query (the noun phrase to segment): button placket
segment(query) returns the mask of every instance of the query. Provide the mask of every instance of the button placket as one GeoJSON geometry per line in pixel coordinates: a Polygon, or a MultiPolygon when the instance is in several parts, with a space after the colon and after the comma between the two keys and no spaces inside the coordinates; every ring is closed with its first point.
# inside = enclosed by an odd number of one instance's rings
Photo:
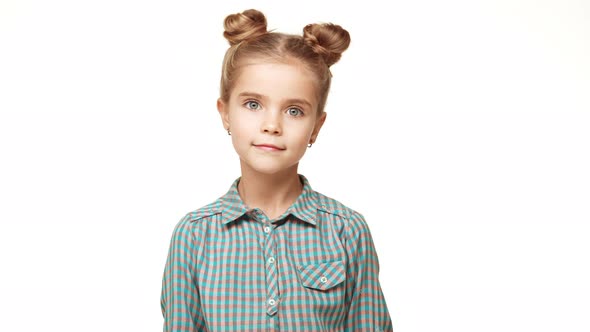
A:
{"type": "Polygon", "coordinates": [[[264,239],[264,256],[266,260],[265,273],[266,271],[267,301],[267,306],[266,311],[268,316],[273,316],[277,313],[280,300],[278,285],[278,270],[276,262],[276,252],[273,228],[272,225],[264,224],[263,230],[265,234],[264,239]]]}

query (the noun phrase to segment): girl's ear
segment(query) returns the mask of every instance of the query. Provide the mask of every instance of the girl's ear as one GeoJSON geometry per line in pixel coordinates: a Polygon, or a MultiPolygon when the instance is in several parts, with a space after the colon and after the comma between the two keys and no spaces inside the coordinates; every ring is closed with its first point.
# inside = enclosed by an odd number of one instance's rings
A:
{"type": "Polygon", "coordinates": [[[324,123],[326,118],[327,114],[326,112],[322,112],[324,113],[317,119],[316,120],[315,126],[313,132],[312,131],[311,142],[309,143],[314,143],[316,140],[320,130],[324,123]]]}
{"type": "Polygon", "coordinates": [[[217,101],[217,107],[219,114],[220,114],[223,125],[226,130],[230,130],[229,121],[229,110],[227,106],[224,101],[220,98],[217,101]]]}

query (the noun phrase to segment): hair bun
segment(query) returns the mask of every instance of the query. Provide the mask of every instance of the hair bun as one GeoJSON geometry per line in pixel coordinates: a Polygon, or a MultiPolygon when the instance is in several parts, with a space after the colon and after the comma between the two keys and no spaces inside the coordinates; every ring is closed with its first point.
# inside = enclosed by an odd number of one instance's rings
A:
{"type": "Polygon", "coordinates": [[[253,9],[249,9],[242,12],[243,13],[232,14],[227,16],[224,21],[224,37],[228,40],[230,45],[232,46],[246,40],[254,38],[267,33],[267,22],[264,14],[257,10],[253,9]]]}
{"type": "Polygon", "coordinates": [[[314,51],[322,56],[328,67],[334,64],[341,58],[341,54],[347,49],[350,43],[350,36],[348,32],[340,26],[330,23],[324,23],[322,24],[310,24],[304,27],[303,32],[303,37],[306,43],[312,47],[314,51]]]}

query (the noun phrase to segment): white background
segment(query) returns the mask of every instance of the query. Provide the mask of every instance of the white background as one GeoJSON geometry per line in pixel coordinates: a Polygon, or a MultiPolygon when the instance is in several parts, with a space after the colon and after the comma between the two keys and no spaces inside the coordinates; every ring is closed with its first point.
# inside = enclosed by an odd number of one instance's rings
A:
{"type": "Polygon", "coordinates": [[[221,196],[239,174],[238,160],[215,109],[222,59],[228,45],[222,36],[224,16],[253,7],[266,13],[270,29],[298,34],[306,23],[330,21],[341,25],[351,32],[352,44],[333,68],[333,88],[327,104],[328,119],[318,140],[299,165],[316,190],[333,197],[366,215],[381,261],[381,281],[396,332],[469,331],[590,331],[590,3],[584,0],[418,1],[344,3],[312,1],[223,1],[208,8],[196,1],[130,0],[82,1],[0,1],[0,331],[161,331],[162,320],[159,303],[161,279],[172,229],[183,215],[221,196]]]}

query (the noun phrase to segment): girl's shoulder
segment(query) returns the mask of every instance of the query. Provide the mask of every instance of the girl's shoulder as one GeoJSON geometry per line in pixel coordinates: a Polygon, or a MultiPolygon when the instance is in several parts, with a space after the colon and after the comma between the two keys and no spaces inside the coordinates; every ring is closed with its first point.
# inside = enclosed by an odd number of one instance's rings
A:
{"type": "Polygon", "coordinates": [[[325,212],[333,214],[341,217],[342,218],[346,219],[348,223],[356,223],[354,224],[362,223],[360,224],[366,223],[363,214],[338,200],[334,198],[318,192],[316,191],[317,198],[318,202],[318,209],[322,210],[325,212]]]}
{"type": "Polygon", "coordinates": [[[219,213],[219,199],[213,202],[199,208],[191,211],[185,214],[185,215],[181,221],[191,223],[196,222],[215,215],[219,213]]]}

